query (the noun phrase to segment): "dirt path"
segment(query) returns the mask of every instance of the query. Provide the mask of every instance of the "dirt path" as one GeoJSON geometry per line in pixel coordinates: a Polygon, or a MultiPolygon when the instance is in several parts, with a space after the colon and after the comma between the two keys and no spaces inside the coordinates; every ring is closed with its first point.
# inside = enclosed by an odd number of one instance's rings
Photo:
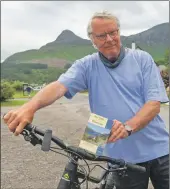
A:
{"type": "MultiPolygon", "coordinates": [[[[39,146],[35,147],[24,141],[22,136],[15,137],[10,133],[5,125],[1,122],[1,180],[1,188],[4,189],[53,189],[58,187],[56,187],[63,171],[65,163],[67,162],[67,158],[57,154],[51,152],[45,153],[41,151],[39,146]]],[[[61,99],[52,105],[48,107],[37,112],[35,118],[33,122],[34,125],[38,125],[42,128],[50,128],[53,130],[53,134],[59,136],[70,144],[74,145],[78,145],[81,138],[89,115],[88,100],[87,96],[83,95],[78,95],[71,100],[71,101],[64,98],[61,99]]],[[[168,111],[167,107],[163,107],[162,110],[163,115],[168,124],[168,111]]],[[[6,112],[12,108],[8,107],[2,107],[1,110],[2,112],[6,112]]],[[[99,175],[100,171],[98,170],[92,174],[96,176],[99,175]]],[[[89,188],[94,188],[94,186],[90,185],[89,188]]]]}

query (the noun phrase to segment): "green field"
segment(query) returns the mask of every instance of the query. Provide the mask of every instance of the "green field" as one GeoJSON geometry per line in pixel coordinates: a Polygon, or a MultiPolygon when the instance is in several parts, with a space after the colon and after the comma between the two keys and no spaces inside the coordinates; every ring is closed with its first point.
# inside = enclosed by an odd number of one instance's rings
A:
{"type": "Polygon", "coordinates": [[[27,102],[27,100],[7,100],[9,101],[1,102],[1,107],[6,106],[20,106],[27,102]]]}
{"type": "MultiPolygon", "coordinates": [[[[22,91],[16,91],[13,97],[14,98],[3,102],[1,102],[1,106],[20,106],[27,102],[29,100],[28,96],[24,96],[22,91]]],[[[31,97],[33,97],[37,92],[38,91],[35,91],[31,92],[30,98],[31,97]]]]}
{"type": "MultiPolygon", "coordinates": [[[[23,91],[16,91],[13,97],[14,99],[21,98],[28,98],[28,96],[24,96],[23,93],[23,91]]],[[[38,92],[36,91],[32,91],[30,95],[32,97],[38,92]]]]}

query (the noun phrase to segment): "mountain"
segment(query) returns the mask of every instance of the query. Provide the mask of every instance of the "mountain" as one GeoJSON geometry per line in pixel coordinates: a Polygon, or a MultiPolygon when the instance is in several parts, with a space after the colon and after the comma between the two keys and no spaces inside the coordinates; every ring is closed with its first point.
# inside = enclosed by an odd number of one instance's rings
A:
{"type": "Polygon", "coordinates": [[[131,40],[135,41],[137,44],[141,44],[149,46],[160,45],[164,44],[164,45],[168,46],[170,41],[169,34],[169,23],[164,23],[159,25],[158,25],[151,28],[147,30],[142,32],[135,35],[132,35],[126,38],[125,40],[131,40]]]}
{"type": "Polygon", "coordinates": [[[85,133],[91,136],[91,137],[100,136],[108,136],[110,133],[111,132],[107,129],[100,129],[102,130],[98,129],[92,129],[91,127],[87,127],[85,131],[85,133]]]}
{"type": "Polygon", "coordinates": [[[165,52],[167,48],[169,48],[170,39],[169,34],[170,36],[169,23],[163,23],[158,25],[157,25],[147,30],[137,34],[128,36],[127,37],[123,37],[122,42],[123,40],[123,44],[128,44],[128,45],[133,41],[141,48],[146,51],[150,53],[154,58],[155,60],[159,60],[164,58],[165,52]]]}
{"type": "Polygon", "coordinates": [[[72,31],[68,30],[64,30],[57,38],[54,42],[49,43],[44,46],[43,46],[39,49],[44,49],[52,47],[56,45],[62,44],[71,45],[90,45],[91,43],[90,41],[86,39],[82,39],[82,38],[74,34],[72,31]]]}
{"type": "MultiPolygon", "coordinates": [[[[92,53],[96,51],[91,44],[90,40],[84,39],[76,35],[70,30],[64,30],[57,38],[55,41],[46,44],[38,49],[33,49],[22,52],[15,53],[7,58],[3,63],[40,63],[47,64],[51,67],[64,67],[66,64],[71,63],[77,59],[92,53]]],[[[170,41],[169,34],[169,23],[164,23],[155,26],[147,30],[137,34],[128,36],[121,36],[121,38],[123,45],[131,48],[131,43],[134,42],[142,49],[150,53],[154,58],[156,60],[163,59],[165,51],[169,46],[170,41]]]]}

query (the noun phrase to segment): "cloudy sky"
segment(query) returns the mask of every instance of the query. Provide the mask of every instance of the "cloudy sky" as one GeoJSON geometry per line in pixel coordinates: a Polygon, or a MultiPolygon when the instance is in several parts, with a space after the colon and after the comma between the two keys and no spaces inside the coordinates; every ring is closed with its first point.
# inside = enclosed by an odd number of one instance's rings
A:
{"type": "Polygon", "coordinates": [[[140,1],[119,1],[121,2],[115,1],[81,1],[83,2],[77,1],[1,1],[1,61],[14,53],[26,50],[33,49],[37,49],[49,42],[54,41],[57,37],[63,30],[68,29],[72,31],[77,35],[83,38],[87,38],[86,29],[88,21],[94,12],[99,11],[106,10],[110,11],[116,15],[120,19],[121,27],[121,35],[128,35],[135,34],[150,28],[160,23],[169,22],[169,2],[167,1],[144,2],[140,1]]]}

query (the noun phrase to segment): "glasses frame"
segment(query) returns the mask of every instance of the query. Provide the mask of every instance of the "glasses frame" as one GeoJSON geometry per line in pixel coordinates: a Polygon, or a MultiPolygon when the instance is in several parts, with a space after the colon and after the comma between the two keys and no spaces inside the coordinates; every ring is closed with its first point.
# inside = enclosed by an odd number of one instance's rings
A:
{"type": "Polygon", "coordinates": [[[96,34],[92,32],[89,34],[92,35],[96,38],[101,41],[105,41],[107,39],[107,35],[111,36],[109,37],[113,39],[118,36],[119,29],[117,29],[110,32],[106,32],[101,34],[96,34]]]}

